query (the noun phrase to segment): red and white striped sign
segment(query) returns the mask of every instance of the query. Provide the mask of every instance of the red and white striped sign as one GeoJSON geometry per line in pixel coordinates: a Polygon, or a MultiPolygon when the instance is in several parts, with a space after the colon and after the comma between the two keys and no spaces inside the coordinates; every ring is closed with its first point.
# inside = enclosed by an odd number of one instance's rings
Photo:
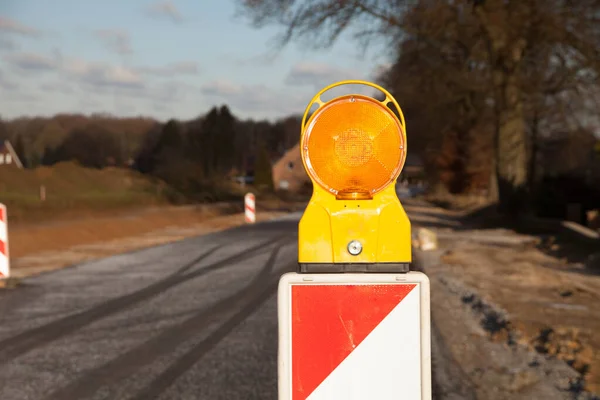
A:
{"type": "Polygon", "coordinates": [[[429,279],[419,271],[403,274],[285,274],[280,280],[278,296],[279,338],[279,400],[376,399],[431,400],[431,390],[429,279]]]}
{"type": "Polygon", "coordinates": [[[255,202],[255,198],[254,194],[248,192],[245,196],[245,219],[247,223],[254,223],[256,220],[255,202]]]}
{"type": "Polygon", "coordinates": [[[7,211],[5,205],[0,203],[0,279],[4,279],[10,277],[9,247],[8,242],[7,217],[7,211]]]}

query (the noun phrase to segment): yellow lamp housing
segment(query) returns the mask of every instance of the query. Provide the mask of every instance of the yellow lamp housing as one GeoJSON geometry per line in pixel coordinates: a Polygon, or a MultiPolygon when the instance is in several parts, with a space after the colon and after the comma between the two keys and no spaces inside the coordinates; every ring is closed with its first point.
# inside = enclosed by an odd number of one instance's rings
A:
{"type": "Polygon", "coordinates": [[[396,193],[396,182],[406,160],[407,142],[404,116],[398,103],[386,90],[375,84],[366,81],[351,80],[338,82],[326,87],[316,94],[307,107],[302,120],[300,146],[303,165],[313,184],[313,195],[299,223],[298,259],[301,273],[336,272],[408,272],[411,259],[411,225],[396,193]],[[368,96],[357,94],[344,95],[323,103],[321,95],[332,88],[350,84],[359,84],[369,86],[382,92],[386,96],[383,102],[368,96]],[[307,121],[308,114],[316,103],[317,108],[307,121]],[[397,109],[399,119],[390,107],[390,103],[397,109]]]}

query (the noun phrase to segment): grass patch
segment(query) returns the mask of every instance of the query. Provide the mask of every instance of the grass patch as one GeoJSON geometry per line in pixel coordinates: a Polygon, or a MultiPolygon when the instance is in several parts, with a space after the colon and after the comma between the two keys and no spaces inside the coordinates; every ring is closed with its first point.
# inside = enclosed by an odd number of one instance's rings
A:
{"type": "Polygon", "coordinates": [[[199,184],[187,193],[183,193],[159,180],[126,168],[113,168],[97,169],[85,168],[74,162],[63,162],[50,167],[40,167],[32,169],[0,168],[0,203],[7,205],[10,222],[24,223],[100,217],[113,215],[131,210],[164,205],[178,205],[223,202],[239,203],[243,212],[243,196],[248,192],[253,192],[257,198],[257,209],[282,209],[293,203],[307,201],[311,194],[295,195],[283,192],[276,193],[266,188],[257,188],[251,185],[241,186],[225,179],[217,179],[199,184]],[[40,200],[40,187],[45,187],[45,200],[40,200]]]}
{"type": "Polygon", "coordinates": [[[106,212],[110,213],[119,210],[168,203],[168,196],[171,190],[163,183],[149,178],[134,171],[122,168],[91,169],[82,167],[75,163],[68,162],[49,167],[41,167],[34,169],[26,169],[0,168],[0,202],[6,204],[11,221],[32,221],[49,220],[70,215],[83,216],[90,212],[99,213],[106,212]],[[45,200],[41,199],[41,187],[45,188],[45,200]]]}

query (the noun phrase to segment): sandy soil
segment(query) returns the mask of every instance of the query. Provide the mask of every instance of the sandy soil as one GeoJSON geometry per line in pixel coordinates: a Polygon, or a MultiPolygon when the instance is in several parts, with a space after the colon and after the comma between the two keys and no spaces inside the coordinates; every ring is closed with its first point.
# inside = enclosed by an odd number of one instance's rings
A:
{"type": "Polygon", "coordinates": [[[437,304],[437,318],[457,360],[475,386],[478,398],[549,398],[550,387],[559,388],[562,398],[594,398],[588,392],[600,395],[600,312],[597,305],[600,300],[600,271],[568,259],[585,259],[585,256],[557,258],[542,250],[539,237],[518,234],[504,229],[481,230],[462,225],[453,214],[438,208],[417,205],[407,207],[415,230],[424,225],[438,234],[439,258],[425,271],[432,280],[432,304],[437,304]],[[477,338],[459,339],[455,335],[481,335],[487,337],[489,343],[477,348],[477,338]],[[465,309],[477,324],[480,332],[470,329],[464,315],[465,309]],[[453,321],[462,322],[452,327],[453,321]],[[493,344],[501,347],[487,348],[493,344]],[[488,389],[495,388],[495,394],[488,389]]]}
{"type": "MultiPolygon", "coordinates": [[[[120,214],[109,217],[87,218],[40,224],[9,224],[9,236],[11,263],[11,277],[18,279],[90,260],[179,240],[188,237],[195,236],[226,229],[245,223],[244,214],[237,212],[237,208],[226,205],[221,205],[150,208],[120,214]]],[[[285,215],[287,210],[257,210],[257,221],[262,221],[285,215]]]]}
{"type": "MultiPolygon", "coordinates": [[[[489,330],[494,340],[507,343],[515,341],[541,353],[551,355],[565,361],[585,377],[585,389],[600,394],[600,311],[597,306],[600,301],[600,276],[592,274],[580,266],[567,264],[539,251],[531,241],[520,244],[482,243],[477,240],[477,236],[490,234],[486,232],[473,232],[471,236],[467,234],[461,237],[455,235],[442,237],[439,244],[448,250],[442,259],[450,275],[459,276],[464,283],[482,295],[484,299],[507,311],[502,321],[496,321],[497,327],[489,330]]],[[[465,303],[477,307],[475,299],[463,298],[465,303]]],[[[513,237],[512,233],[502,232],[500,236],[513,237]]]]}

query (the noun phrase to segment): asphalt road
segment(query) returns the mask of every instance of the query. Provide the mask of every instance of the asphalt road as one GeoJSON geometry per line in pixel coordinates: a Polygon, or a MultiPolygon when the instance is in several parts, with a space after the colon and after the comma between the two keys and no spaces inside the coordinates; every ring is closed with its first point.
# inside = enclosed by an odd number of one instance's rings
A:
{"type": "MultiPolygon", "coordinates": [[[[277,220],[241,227],[144,250],[111,257],[27,279],[19,289],[0,291],[0,400],[92,400],[243,399],[277,399],[277,345],[278,339],[276,290],[280,274],[297,269],[297,226],[301,213],[296,213],[277,220]]],[[[433,392],[435,400],[470,399],[474,397],[458,366],[446,350],[434,323],[432,327],[433,392]]],[[[419,262],[412,267],[419,270],[419,262]]]]}
{"type": "Polygon", "coordinates": [[[298,214],[288,218],[234,229],[96,261],[27,279],[20,289],[0,292],[0,399],[5,400],[164,399],[277,399],[277,337],[276,292],[278,279],[283,272],[296,270],[298,214]]]}

